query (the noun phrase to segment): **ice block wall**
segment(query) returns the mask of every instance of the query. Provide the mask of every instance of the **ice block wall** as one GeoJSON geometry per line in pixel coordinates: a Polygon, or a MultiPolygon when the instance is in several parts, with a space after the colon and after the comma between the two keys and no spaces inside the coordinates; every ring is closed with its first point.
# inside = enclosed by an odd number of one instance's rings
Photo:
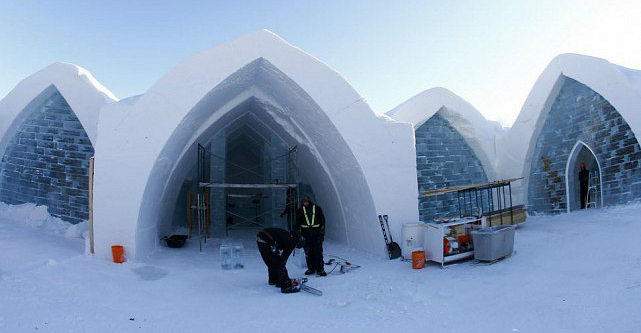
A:
{"type": "MultiPolygon", "coordinates": [[[[566,166],[572,149],[579,140],[592,149],[601,167],[603,205],[621,204],[641,197],[641,168],[638,163],[641,159],[641,148],[631,128],[615,108],[603,97],[587,86],[571,78],[565,77],[563,84],[549,111],[535,145],[531,161],[528,190],[528,211],[532,213],[558,213],[567,211],[566,177],[566,166]]],[[[577,175],[568,175],[568,177],[577,177],[577,175]]]]}

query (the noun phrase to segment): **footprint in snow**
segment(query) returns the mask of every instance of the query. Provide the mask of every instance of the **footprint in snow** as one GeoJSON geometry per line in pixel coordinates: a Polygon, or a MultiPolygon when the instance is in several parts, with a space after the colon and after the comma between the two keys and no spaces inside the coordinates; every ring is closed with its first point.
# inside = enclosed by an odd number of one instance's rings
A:
{"type": "Polygon", "coordinates": [[[160,268],[153,266],[144,266],[132,269],[132,271],[138,275],[142,280],[148,281],[152,281],[159,280],[166,276],[169,272],[165,269],[160,268]]]}

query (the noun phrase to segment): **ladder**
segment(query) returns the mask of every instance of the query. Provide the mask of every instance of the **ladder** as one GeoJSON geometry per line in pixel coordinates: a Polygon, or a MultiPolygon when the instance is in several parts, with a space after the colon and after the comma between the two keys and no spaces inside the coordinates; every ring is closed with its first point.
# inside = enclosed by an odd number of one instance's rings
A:
{"type": "Polygon", "coordinates": [[[211,225],[210,213],[209,190],[205,189],[203,201],[204,201],[204,225],[201,226],[198,220],[199,215],[198,212],[199,205],[197,204],[198,196],[195,190],[190,190],[188,193],[188,223],[189,237],[191,238],[194,231],[198,231],[200,235],[200,227],[204,227],[205,234],[209,235],[210,231],[210,223],[211,225]]]}
{"type": "Polygon", "coordinates": [[[586,201],[586,208],[597,208],[597,202],[599,202],[600,191],[600,187],[599,174],[598,170],[590,170],[589,175],[588,188],[586,201]]]}

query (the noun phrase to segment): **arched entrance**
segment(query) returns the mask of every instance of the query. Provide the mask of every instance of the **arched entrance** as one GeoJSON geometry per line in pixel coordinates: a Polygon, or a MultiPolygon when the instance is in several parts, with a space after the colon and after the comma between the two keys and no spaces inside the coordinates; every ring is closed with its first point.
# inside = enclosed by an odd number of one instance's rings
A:
{"type": "Polygon", "coordinates": [[[573,148],[569,156],[566,168],[566,178],[567,210],[568,212],[582,208],[581,207],[579,173],[581,164],[584,163],[586,168],[590,174],[588,186],[589,186],[588,197],[585,199],[587,208],[599,208],[603,206],[601,191],[602,186],[601,175],[601,169],[600,164],[596,156],[593,152],[591,148],[581,141],[578,141],[573,148]]]}
{"type": "Polygon", "coordinates": [[[183,183],[193,177],[194,166],[197,162],[197,144],[210,143],[212,152],[219,148],[228,153],[237,154],[234,158],[265,159],[264,149],[280,146],[271,142],[272,138],[282,141],[286,147],[298,146],[298,162],[302,181],[310,185],[319,204],[323,206],[326,215],[328,237],[355,246],[367,249],[373,247],[368,240],[379,231],[377,225],[358,217],[363,212],[375,212],[373,200],[363,173],[347,144],[329,118],[299,86],[265,59],[260,58],[245,66],[227,78],[206,95],[184,118],[165,144],[148,178],[142,200],[136,232],[136,253],[148,253],[155,248],[159,238],[169,231],[171,218],[183,183]],[[267,133],[271,144],[265,145],[266,139],[267,133]]]}

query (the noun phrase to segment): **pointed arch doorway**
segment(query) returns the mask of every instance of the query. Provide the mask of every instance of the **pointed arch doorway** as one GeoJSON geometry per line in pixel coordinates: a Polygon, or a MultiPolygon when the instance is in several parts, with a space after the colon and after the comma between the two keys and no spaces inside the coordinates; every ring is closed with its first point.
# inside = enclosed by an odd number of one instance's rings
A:
{"type": "Polygon", "coordinates": [[[587,208],[601,208],[603,205],[603,199],[601,194],[602,184],[602,173],[600,164],[594,152],[588,145],[581,141],[577,141],[570,154],[568,160],[566,167],[566,184],[567,206],[567,213],[581,208],[581,194],[579,177],[579,173],[581,169],[581,164],[584,163],[587,170],[589,170],[588,193],[585,200],[587,208]]]}

